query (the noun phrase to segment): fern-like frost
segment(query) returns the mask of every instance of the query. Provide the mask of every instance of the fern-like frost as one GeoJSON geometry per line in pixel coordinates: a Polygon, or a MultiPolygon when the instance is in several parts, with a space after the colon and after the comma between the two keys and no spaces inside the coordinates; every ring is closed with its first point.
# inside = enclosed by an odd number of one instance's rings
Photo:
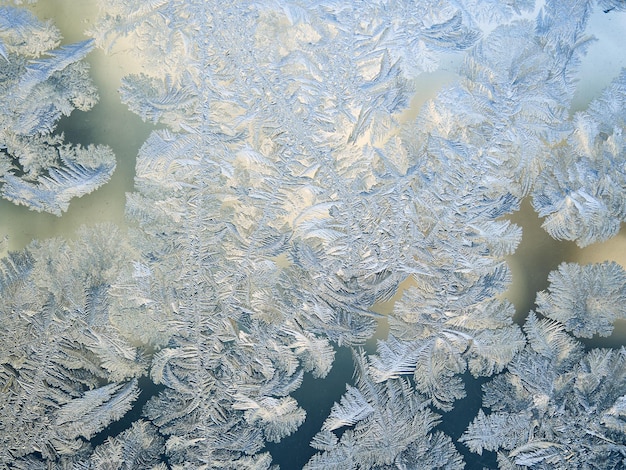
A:
{"type": "Polygon", "coordinates": [[[69,114],[75,109],[86,111],[93,107],[99,97],[88,75],[88,66],[82,60],[93,49],[94,41],[89,40],[53,49],[59,41],[59,34],[50,23],[41,23],[31,14],[15,8],[0,7],[0,15],[3,19],[0,25],[0,42],[5,63],[0,70],[0,97],[4,105],[0,114],[0,194],[6,199],[34,210],[49,212],[59,216],[68,209],[70,200],[93,191],[109,180],[115,168],[115,157],[108,147],[90,145],[86,148],[62,144],[63,136],[54,136],[53,132],[60,117],[69,114]]]}

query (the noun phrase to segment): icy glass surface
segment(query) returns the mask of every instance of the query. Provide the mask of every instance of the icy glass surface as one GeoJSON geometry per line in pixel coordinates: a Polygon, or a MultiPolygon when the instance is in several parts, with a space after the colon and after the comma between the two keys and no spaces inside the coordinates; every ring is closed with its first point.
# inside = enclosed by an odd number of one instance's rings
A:
{"type": "Polygon", "coordinates": [[[595,94],[581,88],[581,71],[594,51],[593,21],[605,16],[626,34],[624,2],[580,0],[303,1],[105,0],[77,4],[42,0],[35,5],[0,0],[0,191],[2,195],[0,257],[0,468],[306,469],[626,468],[626,352],[623,334],[626,275],[620,257],[533,260],[543,274],[526,307],[516,298],[529,235],[539,229],[519,219],[519,213],[536,211],[546,240],[571,250],[618,241],[626,213],[626,71],[616,70],[595,94]],[[74,25],[64,41],[49,16],[74,25]],[[12,208],[12,203],[61,217],[12,208]]]}

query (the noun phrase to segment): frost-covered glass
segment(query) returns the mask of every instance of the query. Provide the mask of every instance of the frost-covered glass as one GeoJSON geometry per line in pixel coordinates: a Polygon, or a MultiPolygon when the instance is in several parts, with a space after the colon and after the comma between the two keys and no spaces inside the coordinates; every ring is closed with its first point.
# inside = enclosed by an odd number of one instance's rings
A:
{"type": "Polygon", "coordinates": [[[585,349],[578,339],[612,334],[614,321],[625,318],[626,273],[617,263],[559,265],[538,297],[535,310],[522,322],[504,295],[512,280],[507,258],[516,252],[524,231],[508,219],[528,196],[551,237],[584,246],[613,237],[626,217],[626,72],[622,72],[586,110],[570,115],[577,70],[591,40],[585,29],[592,10],[615,14],[626,8],[620,1],[547,0],[536,5],[530,0],[305,1],[103,0],[84,41],[60,46],[60,32],[10,1],[0,2],[0,192],[5,199],[60,216],[74,198],[95,190],[110,178],[116,166],[113,152],[103,145],[74,146],[54,131],[61,116],[93,107],[98,98],[84,59],[94,47],[116,55],[122,42],[133,51],[137,71],[122,78],[119,100],[154,128],[138,151],[134,187],[125,200],[127,227],[104,223],[80,229],[72,239],[35,240],[23,251],[8,253],[0,263],[0,468],[192,468],[271,469],[273,446],[299,430],[308,414],[295,396],[308,376],[321,380],[330,374],[339,348],[352,347],[355,375],[312,439],[307,468],[363,469],[368,468],[464,469],[464,454],[494,452],[500,468],[618,468],[626,465],[626,349],[585,349]],[[437,423],[466,396],[468,381],[484,381],[482,407],[461,437],[446,434],[437,423]],[[448,57],[462,58],[454,82],[446,85],[411,118],[405,116],[420,76],[442,68],[448,57]],[[373,350],[363,349],[381,323],[389,326],[373,350]],[[376,314],[372,306],[395,299],[389,314],[376,314]],[[131,421],[121,432],[106,434],[120,418],[131,421]]]}

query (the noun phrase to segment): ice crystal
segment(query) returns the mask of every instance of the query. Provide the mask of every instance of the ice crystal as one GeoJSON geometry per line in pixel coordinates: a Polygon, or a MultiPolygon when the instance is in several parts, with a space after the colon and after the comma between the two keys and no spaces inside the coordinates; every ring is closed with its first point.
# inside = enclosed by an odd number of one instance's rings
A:
{"type": "Polygon", "coordinates": [[[619,468],[625,464],[624,455],[625,448],[624,395],[626,391],[626,350],[594,349],[585,353],[580,345],[564,331],[563,325],[546,319],[540,320],[532,313],[524,327],[531,338],[527,349],[510,364],[507,372],[484,386],[484,405],[491,409],[488,415],[481,410],[461,439],[472,451],[480,453],[485,450],[498,451],[498,460],[502,468],[524,467],[537,469],[602,468],[619,468]]]}
{"type": "Polygon", "coordinates": [[[317,454],[304,466],[307,470],[330,468],[403,468],[408,464],[410,468],[460,469],[464,467],[462,459],[449,438],[440,432],[430,433],[438,422],[437,416],[427,408],[428,401],[414,391],[409,382],[403,379],[392,379],[377,384],[369,374],[367,361],[362,354],[355,354],[357,380],[356,387],[349,387],[339,404],[335,403],[320,433],[313,438],[312,446],[324,451],[317,454]],[[352,426],[337,439],[330,431],[344,426],[352,426]]]}
{"type": "Polygon", "coordinates": [[[595,334],[602,336],[608,336],[612,333],[614,322],[618,319],[626,319],[626,273],[623,268],[614,262],[582,266],[572,263],[562,263],[557,270],[550,273],[549,277],[550,285],[547,292],[543,291],[539,293],[536,301],[538,312],[563,324],[566,329],[578,337],[590,338],[595,334]]]}
{"type": "Polygon", "coordinates": [[[39,22],[32,14],[19,9],[0,6],[0,53],[4,62],[0,70],[0,96],[4,105],[0,114],[0,190],[3,198],[38,211],[45,211],[58,215],[67,210],[71,199],[91,192],[109,180],[115,168],[115,158],[109,147],[90,145],[86,148],[63,143],[63,136],[52,134],[61,115],[68,115],[75,109],[87,111],[97,102],[97,93],[88,75],[88,66],[82,60],[93,47],[93,39],[57,48],[60,38],[59,32],[49,23],[39,22]]]}
{"type": "MultiPolygon", "coordinates": [[[[484,388],[484,406],[461,440],[472,452],[497,451],[502,466],[619,466],[624,454],[624,350],[584,350],[567,331],[580,335],[609,334],[613,320],[622,316],[623,271],[612,263],[588,268],[565,264],[551,275],[549,291],[539,294],[538,311],[549,319],[530,315],[523,330],[513,323],[513,306],[501,298],[511,280],[505,257],[515,252],[522,230],[505,219],[530,194],[551,235],[584,243],[611,237],[623,219],[623,73],[586,112],[569,117],[575,73],[589,40],[584,30],[593,2],[580,0],[546,1],[537,18],[530,18],[531,2],[447,1],[305,1],[211,2],[196,0],[106,0],[90,32],[97,46],[112,51],[123,37],[131,40],[142,72],[124,77],[120,91],[122,101],[143,119],[158,125],[138,152],[134,192],[127,194],[128,234],[105,225],[82,230],[72,242],[57,239],[36,243],[3,259],[0,274],[0,443],[0,465],[28,468],[45,465],[85,468],[136,466],[184,468],[270,469],[272,459],[265,445],[297,432],[307,414],[293,396],[307,372],[320,379],[330,373],[337,346],[361,346],[375,331],[379,317],[370,307],[404,290],[387,318],[391,335],[379,341],[376,354],[355,353],[356,381],[335,405],[311,444],[316,451],[307,468],[463,468],[463,461],[451,438],[434,429],[439,420],[433,409],[451,410],[464,393],[462,374],[493,378],[484,388]],[[401,123],[415,77],[436,68],[443,51],[465,55],[456,80],[423,106],[416,119],[401,123]],[[129,412],[141,392],[139,377],[157,387],[132,425],[94,448],[93,436],[129,412]],[[489,34],[480,34],[479,23],[500,22],[489,34]]],[[[10,106],[3,118],[2,194],[58,214],[72,197],[96,187],[113,168],[110,153],[99,147],[69,147],[51,133],[60,115],[93,104],[94,95],[81,60],[94,44],[90,41],[57,49],[57,32],[15,9],[4,8],[0,22],[1,88],[10,106]]]]}
{"type": "Polygon", "coordinates": [[[626,221],[626,200],[623,193],[626,183],[626,172],[623,162],[626,151],[626,139],[624,135],[626,124],[626,70],[604,91],[601,97],[591,103],[587,111],[576,113],[573,124],[574,130],[569,136],[565,145],[555,149],[538,180],[533,195],[533,205],[540,216],[546,216],[543,226],[554,238],[572,240],[582,247],[598,241],[604,241],[617,234],[621,222],[626,221]]]}

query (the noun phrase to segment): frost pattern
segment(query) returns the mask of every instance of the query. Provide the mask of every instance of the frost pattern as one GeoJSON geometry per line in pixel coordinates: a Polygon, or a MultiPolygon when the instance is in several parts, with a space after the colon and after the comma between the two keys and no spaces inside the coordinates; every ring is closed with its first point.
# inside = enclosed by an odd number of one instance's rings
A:
{"type": "Polygon", "coordinates": [[[496,0],[458,0],[457,2],[465,13],[479,23],[488,23],[499,24],[511,21],[517,19],[520,15],[532,12],[536,3],[532,0],[508,0],[503,2],[496,0]]]}
{"type": "Polygon", "coordinates": [[[108,147],[91,145],[85,148],[63,143],[63,136],[52,134],[61,115],[69,115],[75,108],[86,112],[97,102],[97,93],[88,75],[88,66],[82,60],[93,47],[93,39],[57,48],[60,38],[59,32],[49,23],[41,23],[31,14],[23,10],[0,6],[0,53],[4,62],[0,70],[0,98],[3,104],[0,114],[0,190],[3,197],[17,204],[23,204],[36,211],[46,211],[59,216],[68,209],[70,199],[90,193],[109,180],[115,168],[115,157],[108,147]]]}
{"type": "Polygon", "coordinates": [[[483,405],[490,408],[489,415],[481,411],[471,424],[461,439],[473,452],[481,453],[485,450],[498,451],[498,460],[501,468],[565,469],[576,468],[621,468],[626,462],[624,458],[625,447],[624,394],[626,390],[626,350],[594,349],[586,353],[580,344],[565,333],[563,325],[546,319],[539,320],[532,312],[525,326],[531,344],[509,365],[508,371],[485,385],[483,405]]]}
{"type": "Polygon", "coordinates": [[[85,451],[87,441],[113,421],[119,420],[131,407],[139,393],[136,378],[145,374],[148,364],[142,350],[132,345],[129,337],[124,335],[124,326],[112,323],[108,317],[112,307],[109,292],[128,252],[118,230],[110,224],[81,230],[75,242],[70,243],[55,239],[44,242],[34,242],[22,253],[5,258],[0,273],[0,321],[3,327],[0,331],[0,388],[2,395],[0,402],[0,461],[3,467],[19,458],[38,452],[44,460],[53,460],[85,451]]]}
{"type": "Polygon", "coordinates": [[[465,464],[449,438],[440,432],[430,433],[438,422],[437,415],[427,408],[428,401],[415,392],[408,381],[401,379],[389,380],[378,384],[369,376],[367,361],[362,353],[355,356],[357,378],[355,387],[350,387],[339,403],[334,405],[320,432],[314,438],[312,446],[324,451],[313,456],[304,469],[308,470],[332,468],[354,469],[359,468],[402,468],[408,464],[413,468],[463,469],[465,464]],[[339,440],[330,431],[345,426],[353,427],[344,431],[339,440]]]}
{"type": "MultiPolygon", "coordinates": [[[[390,335],[388,341],[379,341],[377,355],[370,358],[372,376],[378,382],[412,373],[417,390],[431,397],[434,405],[446,411],[452,408],[456,399],[465,397],[461,376],[468,368],[474,377],[493,375],[501,371],[525,345],[525,340],[518,327],[512,324],[513,310],[511,304],[494,301],[461,307],[449,306],[445,310],[445,300],[419,296],[417,288],[411,288],[403,297],[390,320],[390,333],[397,336],[401,341],[390,335]]],[[[428,293],[427,289],[423,288],[422,293],[428,293]]]]}
{"type": "Polygon", "coordinates": [[[614,322],[619,319],[626,319],[626,273],[623,268],[614,262],[610,263],[606,262],[601,264],[593,264],[582,266],[572,263],[562,263],[556,271],[551,272],[548,278],[550,285],[547,292],[543,291],[538,293],[536,303],[538,312],[563,324],[567,330],[577,337],[590,338],[595,334],[602,336],[608,336],[612,333],[614,322]]]}
{"type": "MultiPolygon", "coordinates": [[[[158,125],[138,152],[134,193],[128,194],[126,212],[132,228],[124,235],[108,226],[82,230],[74,242],[41,241],[2,260],[0,281],[2,333],[0,372],[2,401],[1,465],[55,465],[100,468],[108,458],[116,469],[128,461],[155,468],[270,468],[272,459],[265,445],[297,432],[307,415],[291,394],[301,386],[305,372],[322,379],[332,369],[336,346],[360,346],[373,335],[379,315],[369,309],[407,286],[388,319],[390,334],[373,355],[355,352],[356,381],[334,407],[311,444],[317,451],[307,468],[463,468],[463,460],[449,437],[434,429],[439,420],[433,409],[450,410],[464,394],[462,373],[494,378],[484,389],[484,407],[461,440],[473,451],[495,450],[504,468],[566,462],[615,464],[623,453],[623,351],[598,350],[586,353],[565,327],[580,311],[547,305],[571,297],[570,286],[560,288],[558,276],[592,280],[588,296],[615,292],[610,272],[555,273],[540,312],[560,321],[530,316],[523,331],[512,322],[513,308],[500,297],[511,281],[505,257],[515,252],[522,230],[505,219],[527,194],[545,202],[551,190],[548,164],[571,142],[581,141],[585,121],[614,122],[619,110],[604,109],[620,89],[619,80],[584,116],[568,117],[576,68],[588,42],[584,32],[590,1],[547,1],[537,20],[518,20],[518,12],[531,10],[529,2],[506,2],[485,18],[491,2],[335,2],[277,1],[241,2],[106,0],[91,32],[99,48],[114,49],[121,36],[132,39],[143,73],[124,77],[120,98],[142,118],[158,125]],[[458,80],[425,105],[415,120],[399,125],[416,74],[434,69],[441,51],[465,54],[458,80]],[[111,422],[126,415],[139,393],[139,377],[159,387],[141,410],[142,419],[94,449],[88,441],[111,422]],[[485,20],[502,22],[483,38],[474,25],[485,20]],[[572,456],[590,436],[594,449],[572,456]],[[586,428],[562,430],[582,418],[586,428]]],[[[58,137],[51,137],[65,168],[43,170],[36,190],[71,195],[76,182],[98,180],[98,164],[77,163],[58,137]]],[[[36,89],[50,70],[75,66],[91,42],[58,51],[23,76],[36,89]]],[[[624,156],[604,129],[597,134],[620,165],[624,156]]],[[[609,314],[576,331],[608,331],[609,314]]],[[[4,186],[26,200],[29,192],[9,177],[4,186]]],[[[2,36],[2,56],[12,58],[8,39],[2,36]]],[[[619,181],[619,169],[606,168],[609,177],[619,181]]],[[[610,136],[618,136],[623,123],[618,120],[610,136]]],[[[11,35],[22,32],[15,17],[11,35]]]]}
{"type": "Polygon", "coordinates": [[[547,217],[542,226],[555,238],[575,241],[579,246],[583,247],[595,242],[604,241],[616,235],[619,230],[621,222],[626,221],[626,199],[623,191],[626,186],[626,170],[623,163],[626,152],[626,137],[624,133],[626,126],[626,70],[622,72],[597,100],[591,103],[587,111],[577,113],[574,118],[574,130],[568,138],[566,144],[555,150],[538,179],[533,196],[533,204],[539,215],[547,217]]]}

